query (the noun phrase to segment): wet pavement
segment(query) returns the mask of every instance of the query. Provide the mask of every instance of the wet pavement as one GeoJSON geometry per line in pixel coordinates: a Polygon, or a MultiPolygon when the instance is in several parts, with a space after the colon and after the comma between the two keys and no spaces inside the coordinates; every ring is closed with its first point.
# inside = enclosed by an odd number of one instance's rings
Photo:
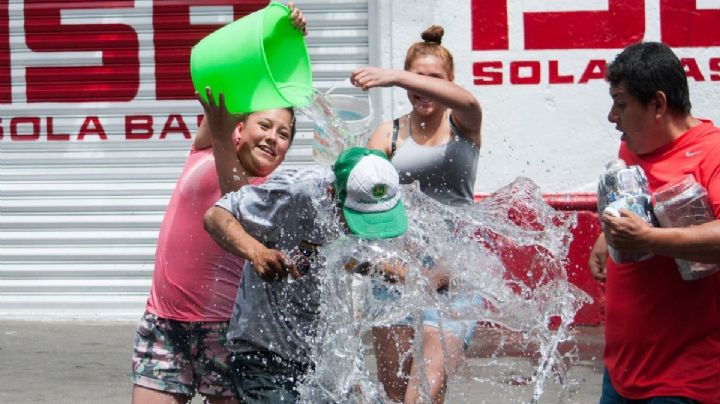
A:
{"type": "MultiPolygon", "coordinates": [[[[132,341],[137,322],[39,321],[0,321],[0,403],[45,403],[64,404],[97,403],[110,404],[129,403],[132,386],[129,380],[132,341]]],[[[530,357],[519,357],[524,352],[508,350],[503,351],[507,357],[489,359],[485,356],[497,350],[496,332],[480,329],[476,334],[470,349],[468,363],[461,376],[450,383],[448,402],[492,403],[528,402],[532,395],[532,386],[526,382],[534,360],[530,357]],[[491,378],[494,382],[478,382],[491,378]]],[[[568,390],[564,403],[598,403],[602,374],[602,327],[578,327],[575,331],[579,357],[568,373],[568,390]]],[[[547,383],[541,403],[557,402],[558,386],[554,383],[547,383]]],[[[197,397],[192,403],[202,402],[197,397]]]]}

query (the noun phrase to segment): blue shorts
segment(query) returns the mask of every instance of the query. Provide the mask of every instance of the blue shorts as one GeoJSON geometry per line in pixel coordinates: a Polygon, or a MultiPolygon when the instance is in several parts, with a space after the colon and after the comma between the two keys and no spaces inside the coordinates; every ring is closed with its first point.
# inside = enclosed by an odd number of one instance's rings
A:
{"type": "MultiPolygon", "coordinates": [[[[423,325],[440,328],[440,321],[442,318],[442,330],[463,338],[465,348],[468,348],[472,340],[476,326],[476,321],[470,320],[449,320],[446,315],[435,308],[423,308],[423,325]]],[[[396,288],[381,281],[372,279],[372,291],[373,297],[377,300],[390,302],[399,300],[400,296],[400,292],[396,288]]],[[[466,296],[453,299],[448,305],[455,311],[462,311],[462,309],[470,306],[484,304],[484,299],[478,295],[466,296]]],[[[403,325],[410,326],[414,325],[414,320],[412,316],[408,316],[392,325],[403,325]]]]}

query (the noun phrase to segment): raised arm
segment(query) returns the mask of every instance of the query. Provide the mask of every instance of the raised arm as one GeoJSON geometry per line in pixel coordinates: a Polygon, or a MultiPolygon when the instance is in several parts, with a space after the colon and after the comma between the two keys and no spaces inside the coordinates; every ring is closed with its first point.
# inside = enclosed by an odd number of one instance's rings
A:
{"type": "Polygon", "coordinates": [[[201,150],[212,146],[212,140],[210,131],[207,119],[202,119],[196,135],[193,140],[193,149],[197,150],[201,150]]]}
{"type": "Polygon", "coordinates": [[[236,190],[249,183],[249,176],[237,157],[233,135],[237,126],[244,118],[240,115],[235,115],[228,112],[225,103],[224,94],[220,93],[217,106],[213,97],[212,90],[208,87],[206,91],[208,102],[204,102],[201,97],[197,97],[205,111],[205,118],[201,124],[198,136],[209,136],[212,145],[219,185],[222,195],[236,190]]]}
{"type": "Polygon", "coordinates": [[[481,134],[482,112],[480,105],[476,98],[468,91],[451,81],[434,77],[422,75],[403,70],[385,69],[374,67],[365,67],[355,70],[351,75],[351,83],[356,86],[365,90],[376,87],[386,87],[397,86],[431,99],[451,110],[453,121],[464,136],[480,147],[481,143],[481,134]]]}
{"type": "MultiPolygon", "coordinates": [[[[203,107],[205,114],[205,118],[201,123],[192,146],[197,150],[212,146],[215,163],[220,188],[223,195],[236,190],[249,183],[249,175],[237,159],[233,134],[238,124],[244,120],[244,116],[228,113],[223,93],[219,93],[217,106],[212,95],[212,90],[208,87],[206,91],[208,102],[204,102],[196,93],[196,97],[203,107]]],[[[303,35],[307,35],[307,23],[304,15],[291,1],[288,5],[291,11],[290,18],[293,24],[303,35]]]]}

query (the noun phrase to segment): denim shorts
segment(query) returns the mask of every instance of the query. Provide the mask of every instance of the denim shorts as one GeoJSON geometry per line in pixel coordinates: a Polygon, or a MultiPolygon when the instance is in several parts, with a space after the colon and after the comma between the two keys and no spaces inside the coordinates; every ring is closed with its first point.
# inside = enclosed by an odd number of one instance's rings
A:
{"type": "MultiPolygon", "coordinates": [[[[476,326],[476,321],[470,320],[449,320],[446,315],[435,308],[423,308],[423,325],[440,328],[440,321],[442,318],[442,331],[451,333],[459,337],[463,338],[465,348],[468,348],[472,340],[476,326]]],[[[400,296],[397,289],[380,280],[372,279],[372,290],[373,298],[377,300],[390,302],[399,300],[400,296]]],[[[455,311],[459,311],[471,305],[482,305],[485,301],[481,296],[476,295],[454,298],[449,304],[450,308],[455,311]]],[[[412,316],[408,316],[393,325],[401,325],[414,326],[414,320],[412,316]]]]}

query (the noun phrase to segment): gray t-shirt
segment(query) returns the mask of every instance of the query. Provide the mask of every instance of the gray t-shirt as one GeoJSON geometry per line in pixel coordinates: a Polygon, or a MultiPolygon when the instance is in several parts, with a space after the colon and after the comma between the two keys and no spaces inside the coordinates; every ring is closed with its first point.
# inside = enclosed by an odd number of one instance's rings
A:
{"type": "MultiPolygon", "coordinates": [[[[279,172],[260,186],[244,186],[240,190],[226,195],[215,205],[229,211],[239,220],[247,232],[268,247],[288,252],[302,244],[322,245],[337,238],[339,229],[338,220],[329,220],[328,213],[333,211],[333,200],[327,191],[334,178],[330,169],[313,168],[304,170],[286,169],[279,172]]],[[[247,260],[229,326],[228,338],[230,349],[237,352],[264,349],[271,351],[289,360],[308,365],[309,343],[315,334],[320,300],[318,285],[318,271],[322,269],[317,261],[313,261],[308,271],[298,280],[286,279],[273,282],[266,282],[258,276],[251,263],[247,260]]]]}

